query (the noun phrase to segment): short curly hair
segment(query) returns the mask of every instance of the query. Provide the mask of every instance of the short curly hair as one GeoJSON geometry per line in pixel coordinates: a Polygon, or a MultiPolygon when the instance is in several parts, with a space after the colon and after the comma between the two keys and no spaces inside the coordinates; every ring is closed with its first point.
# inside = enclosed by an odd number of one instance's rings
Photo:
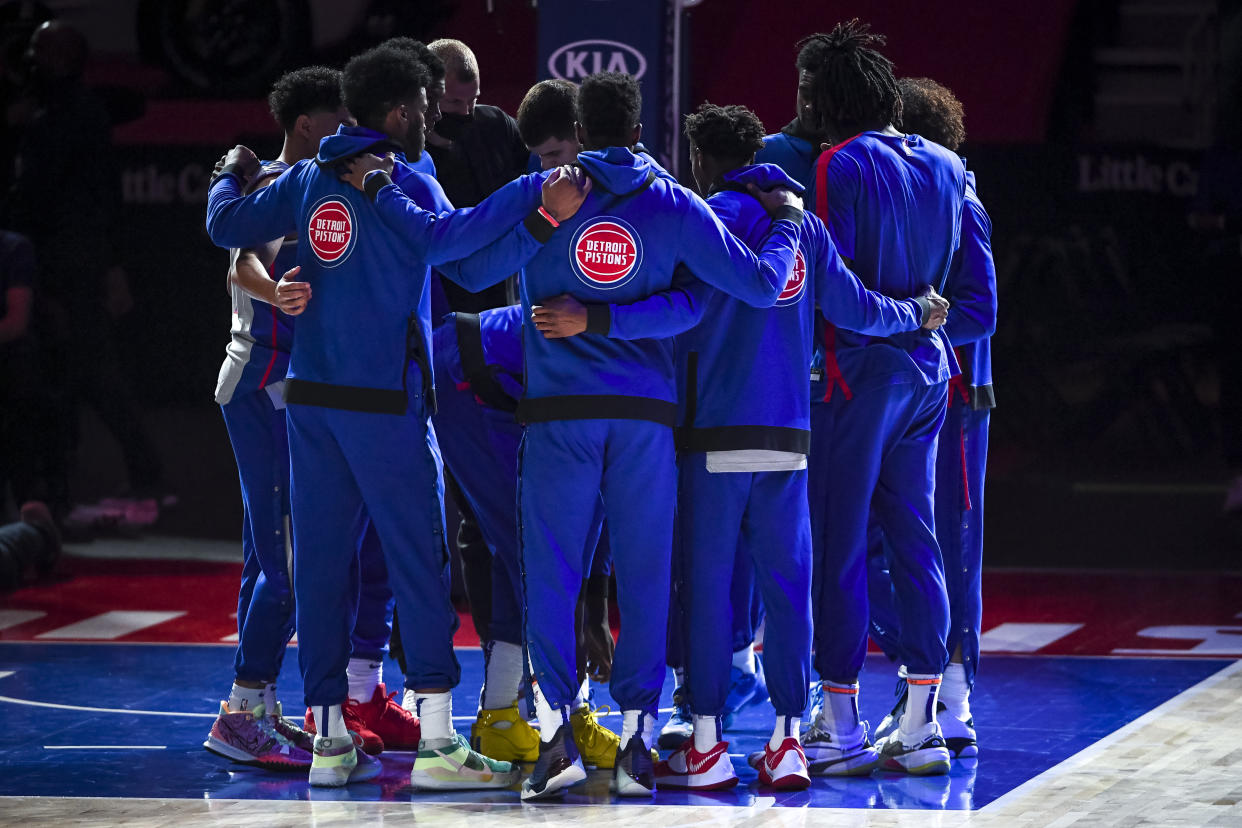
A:
{"type": "Polygon", "coordinates": [[[445,78],[446,68],[442,59],[424,43],[415,39],[405,36],[398,36],[387,39],[379,46],[407,50],[427,67],[433,84],[445,78]]]}
{"type": "Polygon", "coordinates": [[[642,102],[638,81],[628,73],[602,72],[586,76],[579,88],[577,102],[577,120],[582,125],[595,148],[631,145],[633,128],[640,122],[642,102]]]}
{"type": "Polygon", "coordinates": [[[552,138],[560,140],[573,140],[578,88],[573,82],[562,79],[551,79],[538,82],[526,93],[517,110],[516,121],[520,136],[527,147],[535,147],[552,138]]]}
{"type": "Polygon", "coordinates": [[[684,126],[686,136],[695,147],[706,155],[725,160],[743,163],[764,147],[765,127],[757,115],[745,106],[731,105],[722,107],[705,102],[698,107],[695,112],[685,117],[684,126]]]}
{"type": "Polygon", "coordinates": [[[341,73],[337,70],[322,66],[310,66],[288,72],[275,82],[268,97],[269,108],[273,117],[283,130],[288,131],[293,127],[299,116],[319,112],[335,112],[342,104],[341,73]]]}
{"type": "Polygon", "coordinates": [[[342,77],[342,86],[345,104],[360,125],[375,129],[382,124],[389,111],[401,101],[411,99],[432,83],[428,68],[408,50],[382,46],[373,48],[354,57],[346,64],[342,77]]]}
{"type": "Polygon", "coordinates": [[[903,78],[898,81],[903,107],[901,122],[902,128],[909,133],[916,133],[955,152],[965,139],[964,112],[962,104],[949,89],[928,78],[903,78]]]}

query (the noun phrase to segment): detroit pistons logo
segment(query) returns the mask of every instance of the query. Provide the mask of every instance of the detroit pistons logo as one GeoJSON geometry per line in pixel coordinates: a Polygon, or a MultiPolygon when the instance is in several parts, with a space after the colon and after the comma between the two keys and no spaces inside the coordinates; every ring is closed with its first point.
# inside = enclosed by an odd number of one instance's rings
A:
{"type": "Polygon", "coordinates": [[[797,250],[794,265],[791,273],[782,291],[779,295],[776,304],[778,306],[785,306],[795,304],[801,299],[805,291],[806,281],[806,263],[801,250],[797,250]]]}
{"type": "Polygon", "coordinates": [[[357,223],[353,211],[347,201],[335,196],[329,196],[319,201],[311,211],[306,236],[315,255],[326,268],[336,267],[348,258],[355,244],[357,223]]]}
{"type": "Polygon", "coordinates": [[[631,225],[616,217],[601,217],[584,224],[578,231],[570,244],[570,255],[571,265],[579,279],[592,288],[607,290],[618,288],[632,279],[640,266],[643,253],[641,239],[631,225]]]}

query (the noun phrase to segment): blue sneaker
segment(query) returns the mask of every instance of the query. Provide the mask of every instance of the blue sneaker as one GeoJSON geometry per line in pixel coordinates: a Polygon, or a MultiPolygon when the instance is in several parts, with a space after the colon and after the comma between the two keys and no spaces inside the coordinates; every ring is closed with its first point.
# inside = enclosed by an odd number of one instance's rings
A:
{"type": "Polygon", "coordinates": [[[689,738],[693,735],[693,719],[688,706],[685,702],[685,688],[679,687],[674,690],[673,697],[674,709],[669,719],[660,732],[657,739],[657,745],[660,749],[669,750],[674,750],[678,748],[689,738]]]}
{"type": "Polygon", "coordinates": [[[756,673],[746,673],[736,667],[731,667],[731,682],[722,717],[722,730],[730,729],[735,714],[746,706],[766,702],[769,697],[762,662],[759,654],[755,654],[756,673]]]}

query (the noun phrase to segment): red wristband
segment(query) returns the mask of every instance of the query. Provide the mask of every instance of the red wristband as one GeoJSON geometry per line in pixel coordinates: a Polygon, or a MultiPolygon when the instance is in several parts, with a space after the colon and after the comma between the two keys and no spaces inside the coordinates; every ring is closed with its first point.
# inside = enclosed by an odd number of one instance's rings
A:
{"type": "Polygon", "coordinates": [[[559,223],[542,205],[538,209],[539,214],[544,218],[555,228],[559,228],[559,223]]]}

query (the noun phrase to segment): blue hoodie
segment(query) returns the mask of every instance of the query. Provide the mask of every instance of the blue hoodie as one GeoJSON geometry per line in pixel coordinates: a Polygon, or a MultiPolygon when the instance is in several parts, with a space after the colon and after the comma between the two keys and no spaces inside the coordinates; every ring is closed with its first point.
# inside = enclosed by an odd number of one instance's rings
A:
{"type": "MultiPolygon", "coordinates": [[[[694,325],[676,337],[679,402],[680,448],[691,452],[757,449],[807,453],[810,441],[807,367],[815,346],[815,310],[817,306],[836,324],[859,332],[882,336],[914,330],[921,326],[927,310],[920,300],[895,300],[865,289],[841,259],[823,223],[811,214],[804,221],[794,271],[772,309],[759,309],[698,283],[683,294],[693,301],[683,301],[677,293],[610,308],[612,337],[663,336],[694,325]]],[[[750,182],[766,190],[778,185],[801,193],[802,187],[776,165],[762,164],[739,168],[723,175],[724,185],[709,195],[708,203],[731,232],[757,250],[771,223],[760,203],[745,190],[750,182]]]]}
{"type": "Polygon", "coordinates": [[[815,162],[820,153],[820,146],[795,133],[797,119],[782,129],[779,133],[765,136],[763,148],[755,155],[755,163],[768,163],[777,165],[805,188],[807,204],[814,205],[815,191],[815,162]]]}
{"type": "MultiPolygon", "coordinates": [[[[917,135],[870,131],[841,142],[821,154],[816,162],[817,184],[815,211],[828,227],[839,250],[865,286],[897,299],[918,296],[929,285],[941,292],[959,243],[965,188],[965,171],[961,160],[950,151],[917,135]]],[[[958,368],[944,332],[915,331],[881,338],[828,328],[827,377],[844,380],[847,389],[910,382],[930,385],[948,381],[958,368]]]]}
{"type": "MultiPolygon", "coordinates": [[[[522,269],[521,286],[524,324],[529,325],[532,306],[545,298],[567,293],[590,305],[608,301],[631,302],[674,287],[674,271],[683,264],[699,274],[701,279],[758,306],[772,306],[792,271],[803,211],[785,207],[757,255],[730,234],[703,200],[661,174],[646,158],[620,147],[580,153],[579,162],[594,184],[581,208],[522,269]]],[[[606,311],[590,320],[587,334],[550,341],[532,327],[524,331],[526,393],[517,413],[522,422],[570,419],[638,419],[673,425],[676,418],[676,392],[671,342],[665,338],[625,341],[607,337],[609,322],[606,311]]],[[[402,229],[412,217],[409,200],[394,186],[378,190],[376,204],[394,229],[402,229]]]]}
{"type": "MultiPolygon", "coordinates": [[[[338,178],[337,165],[365,151],[382,152],[392,147],[383,135],[361,127],[343,127],[322,141],[317,159],[299,162],[273,184],[243,198],[236,175],[225,169],[209,191],[207,229],[214,243],[227,247],[246,247],[296,232],[301,240],[298,253],[302,279],[313,286],[313,298],[298,321],[298,334],[293,343],[286,394],[287,402],[361,411],[402,414],[407,410],[406,377],[409,361],[417,361],[431,408],[429,265],[439,265],[472,291],[499,280],[537,252],[541,245],[528,228],[544,235],[547,224],[527,215],[541,199],[539,177],[521,177],[476,207],[438,215],[412,205],[402,234],[393,233],[379,218],[372,199],[338,178]]],[[[434,209],[438,183],[399,164],[393,175],[413,199],[434,209]]]]}
{"type": "Polygon", "coordinates": [[[433,345],[436,364],[445,368],[446,376],[437,375],[437,382],[460,386],[467,383],[482,402],[494,408],[513,411],[522,395],[523,375],[521,339],[522,309],[520,305],[511,305],[474,314],[457,312],[447,314],[433,334],[433,345]]]}
{"type": "Polygon", "coordinates": [[[955,255],[944,293],[952,305],[943,328],[958,356],[965,384],[969,386],[970,401],[975,408],[990,408],[996,405],[992,386],[990,338],[995,331],[997,312],[996,274],[991,245],[991,221],[976,193],[974,172],[966,171],[967,187],[962,221],[961,244],[955,255]]]}

